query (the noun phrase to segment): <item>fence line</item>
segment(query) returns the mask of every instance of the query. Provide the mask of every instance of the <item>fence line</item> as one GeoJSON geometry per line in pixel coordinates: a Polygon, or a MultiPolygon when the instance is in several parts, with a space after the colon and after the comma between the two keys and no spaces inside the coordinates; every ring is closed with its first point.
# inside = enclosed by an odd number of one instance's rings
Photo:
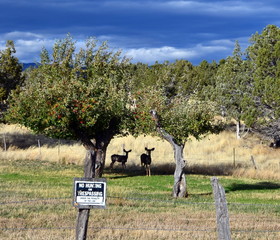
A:
{"type": "MultiPolygon", "coordinates": [[[[155,228],[148,228],[144,227],[136,228],[113,227],[89,227],[91,226],[87,227],[90,229],[97,230],[126,230],[155,231],[163,231],[176,232],[180,232],[184,231],[186,232],[190,231],[195,232],[216,232],[216,228],[205,228],[201,229],[201,228],[180,229],[175,229],[155,228]]],[[[32,230],[30,231],[41,230],[75,230],[75,227],[39,227],[37,228],[0,228],[1,231],[19,231],[23,230],[27,231],[32,230]]],[[[280,230],[245,230],[231,229],[231,232],[240,233],[280,233],[280,230]]]]}
{"type": "MultiPolygon", "coordinates": [[[[205,232],[215,232],[216,230],[216,228],[205,228],[201,229],[197,228],[185,229],[177,229],[157,228],[150,228],[144,227],[134,228],[114,227],[89,227],[91,226],[87,227],[90,229],[97,230],[131,230],[150,231],[162,231],[177,232],[186,231],[205,232]]],[[[25,231],[32,230],[30,231],[37,230],[65,230],[69,229],[70,230],[75,229],[75,227],[39,227],[37,228],[0,228],[0,230],[5,231],[14,231],[25,230],[25,231]]]]}
{"type": "MultiPolygon", "coordinates": [[[[251,155],[247,157],[249,158],[237,160],[238,153],[236,150],[245,148],[243,147],[235,147],[231,149],[233,150],[232,155],[227,158],[219,158],[218,160],[216,155],[209,155],[208,153],[208,158],[205,158],[205,155],[201,154],[185,154],[185,159],[188,161],[204,161],[202,162],[208,161],[210,162],[219,160],[217,161],[228,163],[233,163],[233,166],[234,165],[239,162],[243,163],[248,161],[248,165],[251,160],[251,155]]],[[[33,144],[30,144],[30,145],[38,148],[38,154],[40,158],[42,156],[42,152],[41,147],[45,145],[48,146],[49,144],[49,140],[45,140],[47,139],[40,137],[38,137],[33,139],[33,144]]],[[[4,133],[0,134],[0,140],[2,135],[2,143],[0,144],[0,148],[2,148],[3,152],[8,152],[9,150],[9,145],[12,145],[7,143],[7,134],[4,133]]],[[[57,148],[57,153],[60,158],[61,152],[62,154],[61,147],[63,143],[61,139],[54,139],[56,140],[52,140],[52,148],[57,148]]],[[[75,145],[76,143],[79,144],[79,142],[75,141],[70,141],[67,151],[72,151],[71,146],[71,144],[75,145]]],[[[268,161],[270,160],[269,158],[268,161]]]]}
{"type": "MultiPolygon", "coordinates": [[[[156,199],[146,198],[126,197],[112,196],[108,195],[107,198],[116,199],[130,200],[141,201],[160,202],[170,203],[174,204],[174,203],[178,204],[187,205],[213,205],[214,207],[215,203],[213,202],[199,202],[181,201],[176,199],[172,200],[166,200],[156,199]]],[[[68,197],[64,197],[50,198],[42,198],[25,200],[21,201],[1,202],[0,201],[0,205],[17,204],[28,202],[41,201],[61,200],[66,200],[68,199],[72,201],[72,196],[68,197]]],[[[229,202],[226,204],[230,205],[245,206],[256,206],[275,207],[280,207],[280,204],[258,203],[241,203],[229,202]]]]}
{"type": "MultiPolygon", "coordinates": [[[[137,231],[157,231],[180,232],[196,232],[200,233],[205,232],[212,233],[216,232],[216,228],[201,228],[201,226],[193,226],[190,228],[177,229],[173,228],[150,228],[145,226],[131,227],[96,227],[90,227],[89,225],[88,229],[99,230],[114,230],[137,231]]],[[[171,200],[152,199],[146,198],[125,197],[113,196],[107,196],[108,199],[122,199],[132,201],[142,201],[155,202],[155,201],[173,204],[178,203],[184,205],[194,205],[200,204],[211,205],[215,206],[215,202],[191,202],[171,200]]],[[[26,227],[10,228],[0,228],[1,231],[24,231],[57,230],[69,230],[74,231],[75,227],[73,226],[63,226],[61,227],[38,227],[30,228],[26,227]]],[[[32,199],[21,201],[1,202],[0,205],[17,204],[32,202],[37,201],[45,202],[52,201],[58,201],[71,200],[73,197],[62,197],[58,198],[44,198],[32,199]]],[[[230,229],[232,234],[242,233],[257,234],[276,234],[280,233],[280,229],[278,230],[260,230],[234,229],[230,229]]],[[[280,207],[280,204],[253,204],[247,203],[227,203],[231,205],[242,206],[253,206],[276,207],[280,207]]],[[[194,218],[192,219],[187,219],[190,221],[197,221],[201,222],[210,221],[215,221],[215,218],[211,218],[203,219],[194,218]]],[[[230,217],[230,220],[238,219],[239,218],[230,217]]],[[[242,219],[243,221],[246,219],[242,219]]],[[[279,219],[275,219],[276,221],[279,219]]]]}
{"type": "MultiPolygon", "coordinates": [[[[213,205],[214,207],[215,203],[213,202],[197,202],[183,201],[179,201],[175,199],[173,200],[164,200],[158,199],[144,198],[126,197],[112,196],[108,195],[107,198],[116,199],[132,200],[139,201],[161,202],[170,203],[174,204],[174,203],[178,204],[187,205],[191,204],[198,205],[213,205]]],[[[0,202],[0,205],[14,204],[18,204],[27,202],[42,201],[60,200],[64,200],[68,199],[72,201],[72,196],[68,197],[64,197],[50,198],[42,198],[34,199],[19,201],[4,202],[0,202]]],[[[229,205],[246,206],[256,206],[275,207],[280,207],[280,204],[275,204],[263,203],[265,204],[259,203],[241,203],[230,202],[226,203],[229,205]]]]}

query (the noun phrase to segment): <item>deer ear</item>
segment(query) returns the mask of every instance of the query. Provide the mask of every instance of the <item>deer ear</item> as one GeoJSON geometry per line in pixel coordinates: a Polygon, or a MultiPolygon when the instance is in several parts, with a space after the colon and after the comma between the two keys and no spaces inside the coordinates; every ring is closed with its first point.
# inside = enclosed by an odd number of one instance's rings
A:
{"type": "Polygon", "coordinates": [[[152,151],[156,150],[154,149],[156,148],[152,148],[152,151]]]}

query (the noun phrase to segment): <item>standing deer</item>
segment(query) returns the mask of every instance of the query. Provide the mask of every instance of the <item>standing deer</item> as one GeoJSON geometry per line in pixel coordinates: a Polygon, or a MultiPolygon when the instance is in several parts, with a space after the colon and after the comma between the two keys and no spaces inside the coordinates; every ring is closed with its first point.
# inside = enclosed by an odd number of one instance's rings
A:
{"type": "Polygon", "coordinates": [[[151,175],[150,167],[152,159],[151,158],[151,152],[155,150],[155,148],[148,149],[146,146],[145,149],[147,153],[148,154],[143,153],[140,158],[141,160],[141,166],[145,167],[146,171],[146,175],[148,176],[152,176],[151,175]]]}
{"type": "Polygon", "coordinates": [[[125,155],[119,155],[115,154],[111,155],[111,161],[112,161],[110,165],[110,168],[113,169],[113,166],[115,162],[119,162],[123,164],[122,165],[123,169],[126,168],[125,162],[126,164],[128,157],[128,153],[132,151],[133,150],[128,150],[127,152],[124,148],[123,150],[125,153],[125,155]]]}

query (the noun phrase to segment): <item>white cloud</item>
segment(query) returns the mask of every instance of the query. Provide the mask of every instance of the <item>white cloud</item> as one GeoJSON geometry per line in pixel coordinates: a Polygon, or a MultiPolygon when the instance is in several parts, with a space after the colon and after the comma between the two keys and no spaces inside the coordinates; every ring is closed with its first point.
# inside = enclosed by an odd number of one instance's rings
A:
{"type": "Polygon", "coordinates": [[[7,39],[8,40],[13,40],[15,45],[16,51],[16,52],[15,56],[22,62],[35,62],[39,60],[40,53],[43,47],[49,48],[53,45],[54,41],[53,39],[50,39],[46,36],[30,32],[21,32],[15,31],[13,32],[5,33],[1,35],[0,34],[0,39],[2,39],[0,42],[0,49],[4,49],[6,44],[7,39]]]}
{"type": "Polygon", "coordinates": [[[145,63],[152,64],[156,61],[160,62],[169,61],[174,61],[180,59],[185,59],[190,61],[201,58],[202,59],[206,57],[207,55],[215,53],[231,53],[232,49],[231,46],[214,45],[210,45],[206,46],[206,45],[199,44],[191,48],[178,48],[166,46],[159,48],[147,48],[129,49],[124,51],[125,55],[132,58],[132,62],[141,62],[145,63]]]}
{"type": "Polygon", "coordinates": [[[206,2],[198,1],[169,1],[164,3],[160,4],[161,8],[170,11],[175,11],[179,13],[187,13],[204,14],[228,16],[234,16],[238,17],[238,16],[246,14],[267,13],[271,14],[279,12],[279,7],[274,6],[270,5],[265,1],[210,1],[206,2]]]}
{"type": "Polygon", "coordinates": [[[224,16],[235,16],[257,14],[263,13],[264,14],[278,14],[280,9],[278,3],[273,4],[272,1],[255,0],[249,1],[240,0],[222,1],[203,1],[171,0],[160,0],[156,1],[148,0],[107,0],[101,1],[79,0],[47,0],[43,1],[33,0],[1,0],[9,4],[20,4],[23,6],[33,6],[46,8],[65,9],[81,12],[110,11],[118,12],[120,10],[127,10],[135,12],[141,11],[149,12],[147,11],[162,12],[160,11],[168,12],[172,12],[184,14],[190,14],[188,13],[196,14],[224,16]]]}
{"type": "MultiPolygon", "coordinates": [[[[237,17],[241,15],[248,14],[266,13],[271,14],[279,14],[279,5],[274,5],[266,1],[261,1],[257,0],[251,1],[244,1],[240,0],[234,1],[188,1],[183,0],[167,1],[134,1],[120,0],[118,1],[104,1],[101,3],[99,3],[99,7],[106,9],[128,9],[131,11],[154,11],[158,12],[160,11],[181,13],[182,14],[201,14],[229,16],[235,16],[237,17]]],[[[87,3],[89,8],[90,8],[91,4],[87,3]]]]}
{"type": "Polygon", "coordinates": [[[5,39],[35,39],[33,38],[39,39],[43,39],[44,37],[43,35],[37,34],[30,32],[12,31],[14,32],[10,32],[2,35],[1,37],[5,39]]]}
{"type": "MultiPolygon", "coordinates": [[[[234,47],[234,41],[227,39],[219,39],[202,44],[200,43],[191,47],[187,47],[177,48],[172,46],[152,47],[134,47],[128,48],[123,46],[128,46],[131,39],[125,38],[126,39],[116,36],[103,35],[96,38],[101,41],[110,39],[109,45],[110,47],[114,46],[123,49],[123,54],[132,59],[132,62],[140,62],[150,64],[157,62],[172,61],[179,59],[186,59],[186,60],[199,62],[211,56],[210,61],[215,60],[219,60],[232,54],[234,47]]],[[[40,53],[43,47],[44,47],[51,51],[52,47],[56,40],[53,36],[51,39],[48,35],[45,36],[30,32],[13,32],[0,35],[0,39],[5,39],[0,41],[0,49],[5,49],[5,40],[11,39],[14,41],[17,51],[16,55],[21,62],[35,62],[39,61],[40,53]]],[[[85,39],[81,37],[79,40],[76,40],[76,46],[77,50],[82,47],[84,47],[85,39]]],[[[243,42],[239,43],[243,45],[243,42]]]]}

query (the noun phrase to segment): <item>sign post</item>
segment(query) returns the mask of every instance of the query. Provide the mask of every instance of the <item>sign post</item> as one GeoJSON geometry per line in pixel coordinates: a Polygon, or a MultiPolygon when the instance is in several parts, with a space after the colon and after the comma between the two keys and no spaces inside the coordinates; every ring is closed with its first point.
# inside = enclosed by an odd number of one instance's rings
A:
{"type": "Polygon", "coordinates": [[[107,184],[106,179],[102,178],[97,179],[95,178],[74,178],[73,195],[73,206],[78,208],[79,212],[77,220],[76,231],[76,240],[84,240],[86,239],[88,223],[90,208],[106,208],[106,188],[107,184]]]}

